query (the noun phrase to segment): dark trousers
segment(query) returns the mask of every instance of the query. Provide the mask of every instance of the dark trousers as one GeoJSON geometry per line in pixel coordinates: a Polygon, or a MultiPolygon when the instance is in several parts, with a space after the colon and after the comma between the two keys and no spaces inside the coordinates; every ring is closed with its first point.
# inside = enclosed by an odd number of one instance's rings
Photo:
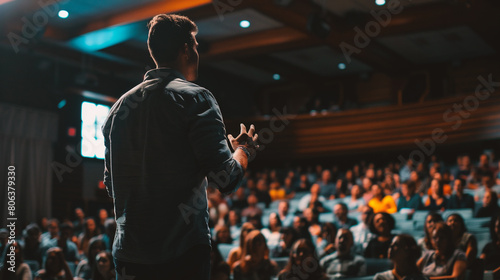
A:
{"type": "Polygon", "coordinates": [[[208,280],[210,276],[210,247],[207,245],[196,245],[182,255],[171,262],[159,264],[141,264],[124,262],[114,259],[117,280],[162,280],[166,279],[179,280],[208,280]]]}

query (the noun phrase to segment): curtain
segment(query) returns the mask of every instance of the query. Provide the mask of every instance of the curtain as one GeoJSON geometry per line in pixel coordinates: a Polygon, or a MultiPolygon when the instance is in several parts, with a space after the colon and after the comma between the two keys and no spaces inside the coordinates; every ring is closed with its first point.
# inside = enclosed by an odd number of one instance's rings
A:
{"type": "Polygon", "coordinates": [[[0,131],[0,226],[4,227],[8,222],[6,218],[10,217],[8,210],[8,166],[15,166],[15,217],[17,217],[16,227],[17,231],[31,222],[36,222],[42,217],[51,217],[52,177],[51,164],[53,160],[54,144],[57,139],[58,116],[56,113],[2,103],[0,103],[0,116],[1,120],[0,131]]]}

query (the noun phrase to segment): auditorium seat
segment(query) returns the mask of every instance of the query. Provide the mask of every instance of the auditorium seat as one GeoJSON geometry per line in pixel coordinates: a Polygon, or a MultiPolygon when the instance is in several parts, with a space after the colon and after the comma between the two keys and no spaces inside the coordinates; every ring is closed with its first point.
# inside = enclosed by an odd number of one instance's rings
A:
{"type": "Polygon", "coordinates": [[[223,259],[223,260],[227,260],[229,253],[233,248],[237,247],[237,245],[227,244],[218,244],[218,248],[220,252],[223,259]]]}
{"type": "Polygon", "coordinates": [[[374,275],[374,274],[392,269],[392,262],[388,259],[387,259],[366,258],[365,260],[367,269],[367,275],[374,275]]]}

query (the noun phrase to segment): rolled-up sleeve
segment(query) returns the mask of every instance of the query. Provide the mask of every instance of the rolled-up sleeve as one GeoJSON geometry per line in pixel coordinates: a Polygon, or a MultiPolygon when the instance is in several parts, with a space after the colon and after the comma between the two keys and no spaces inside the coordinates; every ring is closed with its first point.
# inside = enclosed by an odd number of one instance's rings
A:
{"type": "Polygon", "coordinates": [[[237,189],[243,177],[243,170],[241,166],[233,157],[226,140],[226,133],[221,113],[219,107],[212,94],[206,90],[200,92],[193,97],[193,104],[189,104],[188,113],[188,132],[190,144],[194,152],[201,169],[207,177],[209,184],[216,187],[223,193],[229,193],[237,189]]]}

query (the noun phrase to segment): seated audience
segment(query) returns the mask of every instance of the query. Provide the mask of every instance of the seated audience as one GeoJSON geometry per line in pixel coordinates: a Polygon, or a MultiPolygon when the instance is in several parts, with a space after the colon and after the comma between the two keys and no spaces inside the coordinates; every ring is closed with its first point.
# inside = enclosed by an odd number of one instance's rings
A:
{"type": "Polygon", "coordinates": [[[303,196],[300,200],[298,206],[299,211],[304,211],[305,209],[310,207],[312,200],[313,207],[315,203],[317,204],[321,203],[321,206],[326,200],[324,197],[320,195],[320,188],[319,184],[314,184],[311,186],[310,193],[308,194],[303,196]]]}
{"type": "Polygon", "coordinates": [[[32,273],[30,268],[28,264],[24,263],[22,249],[19,243],[15,242],[14,243],[8,244],[6,249],[0,252],[3,256],[3,262],[0,268],[0,280],[32,280],[32,273]],[[9,254],[11,254],[11,247],[15,248],[14,249],[14,260],[12,264],[9,254]]]}
{"type": "Polygon", "coordinates": [[[280,237],[281,236],[280,231],[282,227],[282,223],[277,213],[273,212],[274,213],[269,214],[269,224],[267,228],[262,228],[261,232],[264,236],[266,238],[268,247],[273,248],[279,245],[280,237]]]}
{"type": "Polygon", "coordinates": [[[102,251],[96,255],[96,258],[93,266],[92,275],[92,280],[114,280],[115,278],[115,267],[111,253],[108,251],[102,251]]]}
{"type": "Polygon", "coordinates": [[[371,186],[371,189],[373,197],[368,203],[369,206],[373,209],[374,213],[378,213],[383,212],[391,214],[397,212],[397,207],[395,202],[391,195],[385,195],[384,191],[383,190],[379,185],[375,184],[371,186]]]}
{"type": "Polygon", "coordinates": [[[451,229],[453,233],[452,238],[455,248],[460,250],[466,254],[468,264],[469,268],[474,262],[476,258],[478,249],[477,246],[477,241],[475,237],[471,233],[467,232],[467,228],[463,219],[461,215],[454,213],[447,217],[446,223],[451,229]]]}
{"type": "Polygon", "coordinates": [[[271,197],[269,193],[269,186],[266,179],[262,178],[257,181],[256,189],[255,194],[259,202],[265,203],[265,207],[268,208],[270,203],[271,203],[271,197]]]}
{"type": "Polygon", "coordinates": [[[473,210],[474,212],[475,208],[475,205],[474,198],[472,195],[464,193],[464,186],[463,181],[459,179],[455,179],[454,182],[454,188],[455,192],[450,198],[449,202],[448,209],[463,209],[468,208],[473,210]]]}
{"type": "Polygon", "coordinates": [[[415,240],[411,235],[405,234],[395,236],[389,248],[388,257],[392,262],[395,267],[391,270],[375,274],[374,280],[397,280],[401,279],[416,280],[428,280],[428,278],[424,276],[418,268],[416,264],[421,255],[421,251],[415,240]]]}
{"type": "Polygon", "coordinates": [[[85,253],[85,258],[79,262],[76,268],[75,272],[75,276],[83,279],[87,280],[91,279],[92,275],[92,269],[94,265],[97,254],[102,251],[106,250],[105,244],[102,240],[97,237],[91,239],[88,250],[85,253]]]}
{"type": "Polygon", "coordinates": [[[450,236],[452,236],[452,229],[443,222],[438,222],[435,226],[432,232],[432,242],[434,250],[426,251],[417,263],[417,265],[424,275],[428,277],[432,280],[443,279],[454,279],[463,280],[465,272],[467,266],[466,257],[464,253],[458,249],[456,249],[450,236]]]}
{"type": "Polygon", "coordinates": [[[498,197],[496,192],[492,191],[486,191],[483,197],[483,205],[478,211],[476,215],[476,217],[493,217],[496,213],[500,211],[500,208],[498,204],[498,197]]]}
{"type": "Polygon", "coordinates": [[[44,269],[39,270],[35,275],[34,280],[72,280],[73,278],[72,274],[67,263],[64,258],[63,251],[58,247],[53,247],[48,250],[44,269]]]}
{"type": "Polygon", "coordinates": [[[354,238],[354,251],[356,254],[363,255],[369,241],[373,236],[370,230],[369,224],[372,214],[373,216],[373,211],[370,207],[365,205],[361,207],[361,215],[360,217],[361,223],[350,228],[354,238]]]}
{"type": "Polygon", "coordinates": [[[23,258],[26,260],[32,260],[37,261],[40,267],[42,263],[41,246],[41,233],[40,229],[36,223],[32,223],[27,226],[24,232],[24,246],[22,246],[23,250],[23,258]]]}
{"type": "Polygon", "coordinates": [[[425,202],[425,209],[431,211],[444,211],[448,206],[448,199],[444,196],[443,185],[443,184],[440,180],[436,179],[432,179],[430,189],[431,193],[425,202]]]}
{"type": "Polygon", "coordinates": [[[318,259],[314,250],[314,246],[310,240],[306,239],[300,239],[294,243],[293,246],[288,263],[283,270],[279,273],[278,278],[280,280],[293,280],[297,279],[306,280],[328,280],[328,279],[320,268],[319,265],[318,259]]]}
{"type": "Polygon", "coordinates": [[[336,236],[337,232],[337,230],[336,226],[332,223],[324,223],[321,228],[321,232],[317,239],[316,240],[316,250],[320,259],[323,257],[332,253],[336,250],[335,243],[336,236]]]}
{"type": "Polygon", "coordinates": [[[223,224],[224,225],[220,225],[215,228],[215,243],[220,244],[232,244],[233,242],[232,237],[231,239],[230,231],[228,226],[223,224]]]}
{"type": "Polygon", "coordinates": [[[76,264],[79,262],[79,255],[77,247],[71,240],[72,232],[73,232],[72,227],[72,223],[62,223],[60,226],[59,235],[56,237],[44,243],[42,250],[42,257],[47,257],[46,252],[51,248],[58,247],[62,252],[64,257],[67,262],[72,262],[76,264]]]}
{"type": "Polygon", "coordinates": [[[89,242],[91,238],[98,236],[100,233],[99,229],[96,224],[95,220],[92,218],[87,218],[85,221],[84,225],[84,229],[83,233],[81,233],[78,239],[79,245],[78,249],[79,249],[82,254],[88,249],[89,242]]]}
{"type": "Polygon", "coordinates": [[[252,280],[256,279],[263,280],[269,280],[277,274],[277,266],[276,262],[269,259],[269,250],[266,244],[265,237],[261,234],[259,230],[253,230],[246,236],[244,245],[240,260],[233,264],[233,276],[234,280],[252,280]]]}
{"type": "Polygon", "coordinates": [[[387,258],[388,249],[391,243],[394,236],[391,232],[395,226],[395,221],[393,217],[389,214],[384,212],[373,214],[370,223],[370,231],[375,235],[369,242],[365,250],[364,255],[365,258],[387,258]]]}
{"type": "Polygon", "coordinates": [[[320,187],[320,191],[319,195],[327,199],[334,199],[336,195],[337,191],[336,185],[332,182],[332,175],[330,170],[326,169],[321,172],[321,178],[318,182],[318,183],[320,187]]]}
{"type": "Polygon", "coordinates": [[[284,179],[284,184],[282,187],[285,191],[285,198],[288,199],[292,199],[295,195],[295,190],[294,181],[292,176],[289,176],[284,179]]]}
{"type": "Polygon", "coordinates": [[[105,223],[108,218],[108,211],[105,209],[103,208],[99,210],[98,214],[98,218],[96,222],[97,226],[97,227],[101,233],[104,233],[105,231],[105,223]]]}
{"type": "Polygon", "coordinates": [[[351,195],[344,198],[344,202],[347,206],[349,211],[359,211],[359,210],[362,206],[366,204],[366,203],[362,197],[362,194],[361,189],[359,185],[353,185],[351,189],[351,195]]]}
{"type": "Polygon", "coordinates": [[[278,207],[278,213],[279,217],[282,222],[283,226],[291,226],[293,222],[293,219],[294,215],[289,211],[290,207],[290,205],[288,201],[287,200],[283,200],[279,202],[278,207]]]}
{"type": "Polygon", "coordinates": [[[210,280],[229,280],[230,278],[230,268],[228,264],[224,261],[219,250],[217,246],[213,244],[212,246],[210,258],[211,269],[210,270],[210,280]]]}
{"type": "Polygon", "coordinates": [[[415,182],[411,181],[408,181],[401,184],[401,195],[398,200],[398,204],[397,207],[398,211],[401,211],[401,209],[411,209],[411,212],[414,212],[415,210],[419,210],[423,208],[423,206],[420,195],[416,193],[416,187],[415,182]]]}
{"type": "Polygon", "coordinates": [[[286,193],[285,189],[281,186],[279,182],[275,181],[277,182],[272,182],[270,185],[269,195],[271,199],[271,201],[281,200],[286,198],[286,193]]]}
{"type": "Polygon", "coordinates": [[[85,214],[82,209],[83,208],[76,208],[74,212],[75,214],[76,219],[73,221],[73,225],[75,233],[77,236],[83,232],[83,227],[85,220],[85,214]]]}
{"type": "Polygon", "coordinates": [[[333,279],[349,277],[362,276],[366,275],[366,268],[365,259],[361,256],[352,254],[353,238],[352,234],[349,229],[345,229],[338,230],[335,242],[337,251],[332,254],[326,256],[320,260],[320,264],[330,279],[333,279]]]}
{"type": "Polygon", "coordinates": [[[493,217],[492,218],[490,224],[490,234],[491,242],[487,243],[482,250],[480,257],[484,262],[484,269],[489,271],[493,271],[495,279],[500,279],[500,216],[498,215],[493,217]]]}
{"type": "Polygon", "coordinates": [[[304,210],[303,214],[307,222],[309,232],[313,238],[315,238],[320,235],[321,229],[321,224],[319,221],[319,211],[315,208],[308,208],[304,210]]]}
{"type": "Polygon", "coordinates": [[[251,223],[247,222],[242,225],[240,235],[239,242],[239,246],[235,248],[231,249],[230,253],[229,251],[227,262],[230,268],[232,268],[234,263],[240,259],[241,259],[241,255],[243,250],[245,239],[249,232],[250,232],[256,228],[251,223]]]}
{"type": "Polygon", "coordinates": [[[339,203],[334,206],[334,214],[335,218],[334,223],[335,225],[338,229],[343,228],[349,228],[357,224],[358,223],[355,219],[348,217],[348,208],[346,204],[344,203],[339,203]]]}
{"type": "Polygon", "coordinates": [[[433,230],[436,223],[444,221],[442,217],[439,213],[433,212],[429,212],[426,217],[424,225],[424,237],[418,240],[418,244],[421,248],[423,254],[424,253],[429,250],[434,250],[434,247],[433,247],[431,235],[433,230]]]}
{"type": "Polygon", "coordinates": [[[281,235],[280,242],[278,246],[274,248],[271,249],[271,253],[270,253],[272,258],[286,257],[289,256],[293,245],[299,238],[299,235],[297,231],[292,227],[285,227],[280,230],[281,235]]]}
{"type": "Polygon", "coordinates": [[[47,224],[48,231],[42,234],[41,237],[41,241],[43,247],[44,245],[44,244],[52,239],[57,237],[59,234],[59,222],[56,218],[48,220],[48,226],[47,224]]]}
{"type": "Polygon", "coordinates": [[[116,222],[114,218],[109,218],[105,221],[104,225],[104,229],[105,231],[100,235],[98,237],[103,240],[106,245],[105,249],[111,251],[114,240],[116,229],[116,222]]]}
{"type": "Polygon", "coordinates": [[[231,237],[233,239],[233,243],[237,245],[237,241],[240,235],[242,221],[241,216],[239,210],[230,210],[227,216],[227,222],[226,222],[229,226],[231,237]]]}
{"type": "Polygon", "coordinates": [[[249,218],[248,217],[257,215],[261,217],[263,213],[261,209],[257,206],[258,201],[257,196],[253,195],[255,194],[250,194],[247,199],[248,205],[248,207],[244,209],[241,213],[241,216],[249,218]]]}

